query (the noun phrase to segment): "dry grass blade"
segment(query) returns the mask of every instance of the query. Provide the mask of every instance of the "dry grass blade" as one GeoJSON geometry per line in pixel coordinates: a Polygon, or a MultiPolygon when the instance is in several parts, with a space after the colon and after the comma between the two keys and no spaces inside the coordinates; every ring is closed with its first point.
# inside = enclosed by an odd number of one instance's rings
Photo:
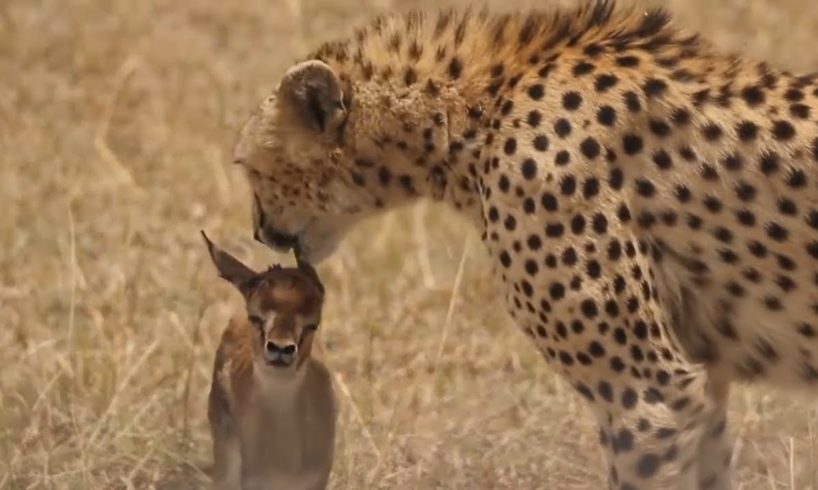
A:
{"type": "Polygon", "coordinates": [[[341,390],[356,421],[363,433],[364,437],[379,462],[382,458],[382,453],[376,444],[368,425],[362,415],[342,375],[338,373],[334,373],[333,376],[337,385],[341,390]]]}
{"type": "Polygon", "coordinates": [[[160,343],[160,339],[155,339],[142,353],[135,363],[130,364],[130,368],[117,387],[107,406],[94,425],[94,428],[88,437],[88,445],[92,447],[99,442],[98,440],[101,433],[107,426],[109,420],[118,408],[117,404],[123,393],[129,388],[132,381],[148,359],[155,353],[158,348],[160,343]]]}
{"type": "Polygon", "coordinates": [[[105,112],[94,139],[94,145],[102,158],[111,167],[111,171],[119,175],[124,182],[135,187],[136,182],[128,169],[116,155],[106,140],[116,104],[123,86],[128,78],[139,66],[139,59],[135,57],[129,57],[116,72],[114,79],[114,90],[108,103],[105,107],[105,112]]]}
{"type": "Polygon", "coordinates": [[[469,250],[471,235],[467,235],[464,240],[461,254],[447,309],[446,314],[436,355],[433,364],[433,377],[436,377],[451,325],[454,314],[455,306],[457,301],[461,286],[462,279],[469,250]]]}
{"type": "Polygon", "coordinates": [[[415,241],[415,248],[419,266],[422,272],[423,286],[428,289],[435,288],[436,282],[429,255],[429,248],[428,235],[424,218],[427,208],[425,204],[420,204],[413,209],[413,226],[414,232],[412,235],[415,241]]]}

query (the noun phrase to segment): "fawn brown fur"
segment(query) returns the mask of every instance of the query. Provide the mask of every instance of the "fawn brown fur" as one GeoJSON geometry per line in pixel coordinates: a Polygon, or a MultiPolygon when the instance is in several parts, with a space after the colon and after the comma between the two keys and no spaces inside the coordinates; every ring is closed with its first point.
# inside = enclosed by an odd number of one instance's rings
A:
{"type": "Polygon", "coordinates": [[[330,373],[320,359],[322,352],[315,339],[323,302],[323,288],[314,269],[300,262],[297,268],[273,267],[262,273],[255,272],[216,246],[205,237],[211,256],[221,276],[235,286],[244,296],[247,312],[233,317],[224,332],[215,357],[208,412],[213,441],[214,463],[213,479],[215,489],[270,490],[274,489],[315,490],[326,488],[332,464],[337,409],[330,373]]]}

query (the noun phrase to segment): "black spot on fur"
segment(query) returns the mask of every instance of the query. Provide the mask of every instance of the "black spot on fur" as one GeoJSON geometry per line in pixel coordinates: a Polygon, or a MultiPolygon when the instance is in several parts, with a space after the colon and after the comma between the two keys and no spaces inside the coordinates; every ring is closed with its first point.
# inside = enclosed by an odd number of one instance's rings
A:
{"type": "Polygon", "coordinates": [[[448,70],[449,76],[453,79],[457,79],[461,76],[463,68],[462,62],[458,57],[453,57],[449,64],[448,70]]]}

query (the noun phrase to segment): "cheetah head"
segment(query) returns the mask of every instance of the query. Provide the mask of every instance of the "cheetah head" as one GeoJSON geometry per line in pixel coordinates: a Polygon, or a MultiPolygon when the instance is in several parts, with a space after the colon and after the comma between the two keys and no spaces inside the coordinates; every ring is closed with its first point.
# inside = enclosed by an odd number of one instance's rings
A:
{"type": "Polygon", "coordinates": [[[260,103],[241,129],[234,151],[234,161],[246,169],[253,192],[255,239],[278,251],[294,249],[301,259],[314,264],[329,256],[346,233],[358,221],[382,209],[398,207],[424,196],[439,200],[444,199],[448,181],[442,164],[449,158],[449,109],[457,100],[451,88],[428,90],[419,84],[400,88],[364,80],[352,81],[341,66],[336,69],[321,61],[313,60],[297,64],[287,71],[272,95],[260,103]]]}
{"type": "Polygon", "coordinates": [[[316,264],[331,254],[347,230],[365,214],[373,199],[362,187],[350,182],[348,169],[351,162],[343,148],[344,129],[348,119],[349,91],[343,90],[341,80],[329,66],[320,61],[308,61],[296,65],[286,72],[276,90],[253,111],[241,130],[233,154],[234,161],[246,169],[253,192],[253,219],[254,235],[257,240],[278,251],[293,249],[305,261],[316,264]]]}

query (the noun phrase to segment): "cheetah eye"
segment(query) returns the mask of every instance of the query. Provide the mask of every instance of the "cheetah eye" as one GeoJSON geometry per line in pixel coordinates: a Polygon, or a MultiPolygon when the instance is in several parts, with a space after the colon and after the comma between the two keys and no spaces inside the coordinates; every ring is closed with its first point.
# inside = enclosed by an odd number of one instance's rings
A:
{"type": "Polygon", "coordinates": [[[254,315],[249,315],[248,319],[252,325],[253,324],[255,327],[262,328],[264,323],[263,319],[261,317],[254,315]]]}

